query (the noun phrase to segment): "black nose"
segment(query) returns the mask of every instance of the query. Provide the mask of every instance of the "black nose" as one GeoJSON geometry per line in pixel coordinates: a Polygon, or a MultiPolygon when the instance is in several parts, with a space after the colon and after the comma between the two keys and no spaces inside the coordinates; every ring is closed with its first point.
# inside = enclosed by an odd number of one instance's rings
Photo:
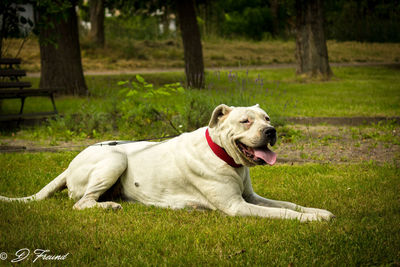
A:
{"type": "Polygon", "coordinates": [[[276,136],[276,132],[275,128],[271,127],[264,129],[264,135],[269,138],[272,138],[276,136]]]}
{"type": "Polygon", "coordinates": [[[264,130],[263,132],[265,136],[268,143],[273,147],[276,142],[277,138],[276,133],[276,131],[274,127],[269,127],[265,129],[264,130]]]}

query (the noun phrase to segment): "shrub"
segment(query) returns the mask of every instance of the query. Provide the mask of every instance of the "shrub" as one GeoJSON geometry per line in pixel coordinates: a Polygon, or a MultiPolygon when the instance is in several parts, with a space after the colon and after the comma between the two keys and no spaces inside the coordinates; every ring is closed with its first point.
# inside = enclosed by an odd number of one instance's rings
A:
{"type": "Polygon", "coordinates": [[[180,83],[176,83],[166,84],[156,89],[153,84],[146,82],[142,76],[136,74],[136,81],[120,81],[118,84],[125,87],[120,91],[120,95],[124,97],[119,107],[119,111],[121,115],[121,122],[120,126],[124,129],[134,129],[139,136],[144,136],[149,128],[155,124],[161,124],[163,125],[162,129],[169,128],[169,133],[172,129],[174,133],[180,133],[180,128],[175,122],[174,117],[179,115],[177,105],[173,104],[173,98],[185,93],[185,90],[180,83]]]}

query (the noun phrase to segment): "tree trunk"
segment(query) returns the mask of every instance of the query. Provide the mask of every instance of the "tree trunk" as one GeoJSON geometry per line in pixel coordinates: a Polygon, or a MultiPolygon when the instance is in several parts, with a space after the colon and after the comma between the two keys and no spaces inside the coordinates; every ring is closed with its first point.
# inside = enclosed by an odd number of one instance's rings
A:
{"type": "Polygon", "coordinates": [[[169,27],[170,23],[170,17],[169,9],[168,5],[165,5],[163,8],[162,22],[163,28],[163,36],[167,38],[169,37],[170,33],[169,27]]]}
{"type": "Polygon", "coordinates": [[[296,74],[304,74],[311,77],[321,77],[325,79],[328,79],[333,75],[329,65],[327,48],[323,25],[323,9],[322,0],[296,0],[296,53],[297,67],[296,74]]]}
{"type": "Polygon", "coordinates": [[[204,67],[203,60],[202,47],[199,28],[198,27],[196,15],[193,2],[192,0],[176,0],[179,22],[182,38],[184,50],[185,72],[188,86],[194,88],[204,88],[204,67]]]}
{"type": "Polygon", "coordinates": [[[5,36],[6,28],[6,14],[8,13],[4,12],[2,16],[2,21],[0,31],[0,58],[2,58],[3,52],[3,40],[5,36]]]}
{"type": "Polygon", "coordinates": [[[89,38],[97,45],[101,47],[104,47],[105,40],[104,35],[104,21],[105,15],[104,0],[91,0],[89,1],[90,11],[90,18],[91,28],[89,34],[89,38]]]}
{"type": "Polygon", "coordinates": [[[41,72],[40,87],[45,88],[62,88],[65,94],[74,95],[86,95],[88,91],[83,74],[77,19],[74,5],[66,11],[67,15],[64,20],[60,14],[46,14],[49,20],[46,28],[41,29],[39,35],[41,62],[41,72]],[[54,24],[54,26],[49,25],[54,24]]]}
{"type": "Polygon", "coordinates": [[[274,36],[278,35],[279,31],[279,23],[280,25],[279,18],[279,14],[278,16],[279,8],[279,1],[277,0],[271,0],[270,3],[271,12],[272,18],[272,32],[273,36],[274,36]]]}

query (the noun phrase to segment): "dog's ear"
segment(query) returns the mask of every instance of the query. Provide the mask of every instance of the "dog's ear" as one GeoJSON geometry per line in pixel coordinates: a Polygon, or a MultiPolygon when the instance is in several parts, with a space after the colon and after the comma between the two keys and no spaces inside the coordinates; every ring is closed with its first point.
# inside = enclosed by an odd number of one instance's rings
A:
{"type": "Polygon", "coordinates": [[[213,112],[209,123],[209,127],[212,128],[216,126],[220,120],[224,118],[231,112],[232,108],[224,104],[221,104],[215,108],[213,112]]]}

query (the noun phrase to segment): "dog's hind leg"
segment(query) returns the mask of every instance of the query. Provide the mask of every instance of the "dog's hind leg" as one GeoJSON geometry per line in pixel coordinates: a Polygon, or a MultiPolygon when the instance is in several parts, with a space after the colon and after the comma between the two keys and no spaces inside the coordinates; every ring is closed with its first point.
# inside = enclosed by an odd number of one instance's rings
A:
{"type": "Polygon", "coordinates": [[[106,202],[98,202],[99,197],[110,188],[114,185],[127,168],[127,159],[125,154],[119,153],[112,153],[112,155],[106,157],[102,160],[96,163],[96,166],[94,166],[93,170],[90,174],[88,183],[84,194],[82,198],[78,201],[76,203],[73,208],[79,210],[87,208],[98,207],[106,209],[122,209],[121,205],[115,202],[108,201],[106,202]]]}

